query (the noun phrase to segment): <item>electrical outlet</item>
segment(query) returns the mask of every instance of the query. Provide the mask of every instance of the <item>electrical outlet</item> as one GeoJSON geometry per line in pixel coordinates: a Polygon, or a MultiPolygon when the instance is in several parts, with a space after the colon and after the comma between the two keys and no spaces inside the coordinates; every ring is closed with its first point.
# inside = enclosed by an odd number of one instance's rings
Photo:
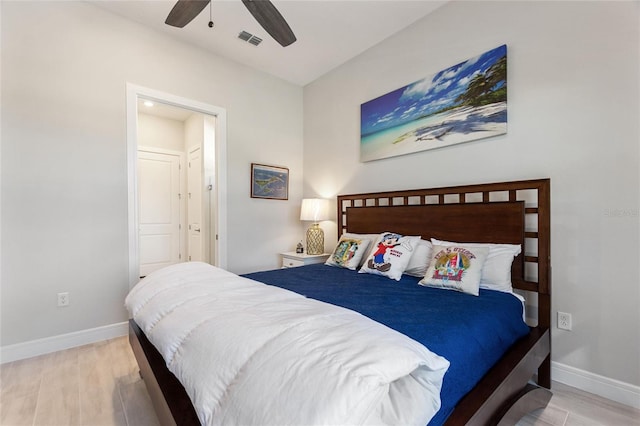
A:
{"type": "Polygon", "coordinates": [[[572,317],[570,313],[566,313],[558,311],[557,314],[557,325],[559,329],[561,329],[571,331],[572,329],[572,317]]]}
{"type": "Polygon", "coordinates": [[[57,293],[57,298],[58,304],[57,302],[58,307],[64,307],[69,305],[69,293],[67,292],[57,293]]]}

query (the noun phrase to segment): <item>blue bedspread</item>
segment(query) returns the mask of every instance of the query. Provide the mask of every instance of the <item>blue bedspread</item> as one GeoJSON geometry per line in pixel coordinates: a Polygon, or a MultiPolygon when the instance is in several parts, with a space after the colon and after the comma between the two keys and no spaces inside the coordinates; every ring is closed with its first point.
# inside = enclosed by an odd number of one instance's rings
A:
{"type": "Polygon", "coordinates": [[[308,297],[351,309],[392,328],[420,342],[432,351],[450,361],[451,365],[445,376],[441,393],[442,407],[428,425],[440,425],[446,420],[459,400],[471,389],[514,342],[528,333],[529,329],[522,320],[522,304],[515,296],[505,293],[481,289],[478,297],[448,290],[429,288],[418,285],[419,278],[404,275],[400,282],[383,277],[317,264],[308,266],[247,274],[243,276],[265,283],[291,290],[308,297]]]}

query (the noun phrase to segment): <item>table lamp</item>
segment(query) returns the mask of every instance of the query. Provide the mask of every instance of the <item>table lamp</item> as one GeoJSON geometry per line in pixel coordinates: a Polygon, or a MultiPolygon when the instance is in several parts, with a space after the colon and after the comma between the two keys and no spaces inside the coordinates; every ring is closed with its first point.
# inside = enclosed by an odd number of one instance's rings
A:
{"type": "Polygon", "coordinates": [[[319,226],[320,221],[329,219],[329,200],[314,198],[307,199],[303,199],[302,202],[300,221],[312,221],[313,223],[306,232],[307,254],[312,255],[323,254],[324,250],[324,235],[323,231],[319,226]]]}

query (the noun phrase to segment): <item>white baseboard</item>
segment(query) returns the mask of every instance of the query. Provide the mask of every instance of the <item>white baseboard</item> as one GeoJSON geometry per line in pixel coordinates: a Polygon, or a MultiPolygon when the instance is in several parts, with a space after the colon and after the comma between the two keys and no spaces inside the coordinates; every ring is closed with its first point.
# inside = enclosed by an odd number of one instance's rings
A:
{"type": "Polygon", "coordinates": [[[576,368],[556,362],[551,362],[551,375],[553,380],[602,397],[630,406],[640,410],[640,387],[576,368]]]}
{"type": "Polygon", "coordinates": [[[67,349],[127,335],[128,333],[128,322],[123,322],[105,326],[83,330],[71,333],[4,346],[0,347],[0,363],[5,363],[67,349]]]}

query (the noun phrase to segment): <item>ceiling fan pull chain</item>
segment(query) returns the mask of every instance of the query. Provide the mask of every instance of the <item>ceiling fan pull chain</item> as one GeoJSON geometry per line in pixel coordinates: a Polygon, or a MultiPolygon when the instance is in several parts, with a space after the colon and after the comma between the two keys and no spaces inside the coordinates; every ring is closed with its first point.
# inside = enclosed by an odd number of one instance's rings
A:
{"type": "Polygon", "coordinates": [[[208,24],[209,28],[213,28],[214,24],[214,22],[212,20],[212,1],[209,2],[210,10],[210,20],[208,24]]]}

